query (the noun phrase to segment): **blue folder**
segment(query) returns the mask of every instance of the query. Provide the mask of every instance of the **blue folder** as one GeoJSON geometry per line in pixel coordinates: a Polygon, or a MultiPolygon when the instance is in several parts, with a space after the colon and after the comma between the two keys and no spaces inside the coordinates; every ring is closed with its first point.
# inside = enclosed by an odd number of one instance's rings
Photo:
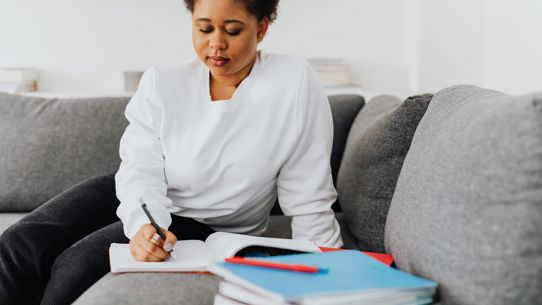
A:
{"type": "Polygon", "coordinates": [[[250,289],[258,288],[258,292],[266,292],[284,302],[291,302],[313,297],[346,294],[360,295],[375,293],[381,294],[387,292],[391,295],[405,293],[418,293],[426,298],[432,296],[437,286],[435,282],[412,275],[387,266],[364,254],[359,251],[347,250],[331,252],[289,255],[263,258],[258,259],[267,261],[313,265],[327,270],[315,274],[234,264],[224,262],[215,264],[210,267],[210,271],[223,277],[227,280],[250,289]]]}

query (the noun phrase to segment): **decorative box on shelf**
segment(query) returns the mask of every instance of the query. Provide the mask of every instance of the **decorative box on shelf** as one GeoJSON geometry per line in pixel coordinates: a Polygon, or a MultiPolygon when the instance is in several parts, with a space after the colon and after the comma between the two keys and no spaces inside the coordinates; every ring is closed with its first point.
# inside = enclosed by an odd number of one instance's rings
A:
{"type": "Polygon", "coordinates": [[[351,85],[351,77],[349,72],[343,59],[339,58],[307,58],[307,60],[314,69],[324,86],[328,87],[343,86],[347,86],[351,85]]]}
{"type": "Polygon", "coordinates": [[[0,91],[5,92],[11,93],[28,92],[33,92],[38,91],[38,73],[37,69],[31,68],[20,67],[16,68],[14,67],[12,68],[0,68],[0,91]]]}

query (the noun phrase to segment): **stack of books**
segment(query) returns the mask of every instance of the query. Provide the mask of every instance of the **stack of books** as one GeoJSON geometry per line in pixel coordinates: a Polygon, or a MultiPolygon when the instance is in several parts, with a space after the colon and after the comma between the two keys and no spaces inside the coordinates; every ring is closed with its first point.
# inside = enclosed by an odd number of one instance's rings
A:
{"type": "Polygon", "coordinates": [[[34,92],[38,91],[38,72],[36,69],[28,68],[0,68],[0,91],[5,92],[11,93],[26,92],[34,92]]]}
{"type": "Polygon", "coordinates": [[[223,262],[208,266],[211,272],[225,278],[219,287],[219,291],[214,300],[214,305],[223,305],[256,304],[261,305],[294,304],[317,305],[329,304],[333,305],[360,304],[412,305],[432,303],[437,284],[432,281],[415,276],[390,267],[359,251],[349,250],[331,252],[299,254],[259,258],[258,262],[265,262],[273,265],[300,266],[316,268],[318,271],[308,272],[281,269],[270,267],[223,262]]]}
{"type": "Polygon", "coordinates": [[[309,58],[307,59],[310,64],[315,70],[320,79],[320,80],[325,87],[336,87],[347,86],[352,85],[350,73],[349,73],[345,64],[344,60],[336,58],[309,58]]]}

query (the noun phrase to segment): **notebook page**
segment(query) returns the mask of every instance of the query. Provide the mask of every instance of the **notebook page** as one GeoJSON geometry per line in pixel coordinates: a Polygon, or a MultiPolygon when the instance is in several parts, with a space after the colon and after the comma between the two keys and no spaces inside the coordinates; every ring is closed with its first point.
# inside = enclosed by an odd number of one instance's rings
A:
{"type": "Polygon", "coordinates": [[[217,260],[217,258],[205,244],[204,242],[197,240],[183,240],[177,242],[171,256],[166,261],[160,262],[144,262],[136,261],[130,253],[129,244],[122,244],[112,243],[110,249],[110,258],[111,272],[115,273],[124,272],[165,272],[188,271],[205,271],[208,264],[217,260]]]}

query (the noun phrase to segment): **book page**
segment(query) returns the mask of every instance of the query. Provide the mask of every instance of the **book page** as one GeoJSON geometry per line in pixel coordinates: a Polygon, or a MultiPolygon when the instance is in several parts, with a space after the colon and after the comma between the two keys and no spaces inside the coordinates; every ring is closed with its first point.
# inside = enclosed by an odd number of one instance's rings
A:
{"type": "Polygon", "coordinates": [[[292,250],[303,252],[321,252],[320,248],[313,242],[304,240],[297,240],[277,238],[261,237],[232,233],[222,232],[217,232],[210,235],[205,242],[218,257],[222,259],[236,255],[241,250],[250,246],[258,246],[283,249],[292,250]]]}
{"type": "Polygon", "coordinates": [[[143,262],[137,261],[130,255],[129,244],[119,244],[115,243],[111,244],[109,253],[110,257],[111,272],[115,273],[126,272],[169,272],[192,271],[206,271],[206,266],[218,259],[211,250],[203,241],[195,240],[182,240],[177,242],[171,255],[166,261],[160,262],[143,262]]]}
{"type": "Polygon", "coordinates": [[[173,251],[171,252],[171,256],[169,261],[185,265],[199,265],[203,266],[216,261],[218,258],[212,250],[203,241],[197,240],[181,240],[176,243],[173,251]]]}

